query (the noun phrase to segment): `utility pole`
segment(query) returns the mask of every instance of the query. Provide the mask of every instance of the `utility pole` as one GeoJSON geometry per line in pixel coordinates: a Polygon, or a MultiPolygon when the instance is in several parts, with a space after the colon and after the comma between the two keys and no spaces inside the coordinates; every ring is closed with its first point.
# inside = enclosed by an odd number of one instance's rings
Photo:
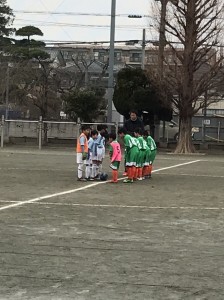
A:
{"type": "Polygon", "coordinates": [[[207,110],[208,95],[208,91],[206,89],[204,97],[204,110],[203,117],[202,132],[202,143],[204,144],[206,141],[206,126],[207,110]]]}
{"type": "Polygon", "coordinates": [[[6,91],[5,106],[6,104],[5,113],[5,120],[8,120],[9,114],[9,64],[7,64],[6,77],[6,91]]]}
{"type": "Polygon", "coordinates": [[[145,37],[145,29],[143,29],[143,33],[142,44],[142,60],[141,67],[143,71],[145,68],[145,48],[146,44],[145,37]]]}
{"type": "Polygon", "coordinates": [[[166,17],[167,5],[169,0],[160,0],[161,4],[161,14],[160,19],[159,38],[159,56],[158,58],[159,72],[160,79],[164,78],[163,77],[163,73],[164,67],[163,69],[164,63],[164,51],[166,44],[165,28],[166,26],[166,17]]]}
{"type": "MultiPolygon", "coordinates": [[[[159,46],[158,65],[159,75],[160,81],[162,81],[164,73],[164,51],[166,44],[166,37],[165,33],[166,23],[166,17],[167,5],[169,0],[160,0],[161,4],[161,14],[160,19],[159,38],[159,46]]],[[[163,140],[165,140],[165,121],[163,121],[163,140]]],[[[157,1],[159,0],[155,0],[157,1]]]]}
{"type": "Polygon", "coordinates": [[[111,9],[111,16],[110,35],[110,43],[109,62],[109,67],[108,90],[108,101],[107,118],[107,122],[110,123],[112,122],[112,112],[113,102],[114,82],[114,50],[115,30],[115,24],[116,4],[116,0],[112,0],[111,9]]]}

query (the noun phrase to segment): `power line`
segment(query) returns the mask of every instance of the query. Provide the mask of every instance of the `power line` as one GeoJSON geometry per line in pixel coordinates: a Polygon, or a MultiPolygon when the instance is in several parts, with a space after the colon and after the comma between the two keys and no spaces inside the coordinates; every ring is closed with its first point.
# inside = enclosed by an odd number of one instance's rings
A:
{"type": "MultiPolygon", "coordinates": [[[[40,26],[58,26],[79,27],[83,27],[87,28],[91,27],[102,28],[110,28],[110,25],[99,25],[89,24],[71,23],[64,23],[47,21],[35,20],[20,19],[18,18],[15,20],[20,21],[30,22],[33,24],[37,24],[40,26]],[[42,25],[39,25],[40,24],[42,25]]],[[[134,30],[138,30],[143,29],[146,27],[142,25],[132,25],[134,26],[128,25],[117,25],[116,28],[126,28],[134,30]]],[[[20,24],[16,23],[19,25],[22,25],[20,24]]]]}
{"type": "MultiPolygon", "coordinates": [[[[111,17],[111,15],[109,14],[97,13],[93,13],[75,12],[64,12],[46,11],[36,11],[18,10],[14,10],[15,13],[24,14],[33,14],[52,15],[58,15],[77,16],[87,16],[106,17],[111,17]]],[[[114,16],[119,17],[127,17],[131,18],[131,16],[135,16],[135,18],[148,18],[155,19],[159,16],[157,15],[153,15],[155,16],[150,15],[140,14],[133,14],[129,13],[131,14],[117,14],[114,16]]],[[[217,17],[217,20],[223,20],[224,18],[222,17],[217,17]]],[[[211,17],[207,17],[204,19],[211,19],[211,17]]]]}
{"type": "MultiPolygon", "coordinates": [[[[102,44],[108,44],[110,43],[109,39],[108,41],[86,41],[88,42],[80,41],[69,41],[51,40],[40,40],[42,41],[49,45],[52,44],[59,44],[57,45],[64,44],[70,45],[83,44],[89,44],[93,45],[102,44]]],[[[114,42],[116,43],[114,44],[125,43],[129,43],[138,44],[142,42],[142,40],[119,40],[114,42]]],[[[146,43],[158,43],[158,39],[156,40],[147,40],[146,43]]]]}
{"type": "MultiPolygon", "coordinates": [[[[74,12],[57,12],[51,11],[53,12],[45,11],[34,11],[18,10],[14,10],[15,13],[26,14],[38,14],[55,15],[63,15],[80,16],[95,16],[99,17],[100,16],[104,17],[108,17],[112,16],[110,14],[96,13],[92,13],[74,12]]],[[[136,16],[144,18],[155,18],[154,16],[138,14],[135,13],[135,17],[136,16]]],[[[116,17],[129,17],[133,15],[134,14],[116,14],[116,17]]]]}
{"type": "MultiPolygon", "coordinates": [[[[62,31],[70,38],[71,38],[70,34],[63,28],[62,27],[62,31]]],[[[58,9],[56,8],[59,8],[61,4],[65,2],[65,0],[62,0],[59,5],[55,8],[53,12],[54,12],[58,9]]],[[[47,9],[46,5],[45,4],[42,0],[39,0],[42,4],[45,9],[47,9]]],[[[51,16],[51,18],[57,21],[55,17],[56,16],[51,16]]]]}

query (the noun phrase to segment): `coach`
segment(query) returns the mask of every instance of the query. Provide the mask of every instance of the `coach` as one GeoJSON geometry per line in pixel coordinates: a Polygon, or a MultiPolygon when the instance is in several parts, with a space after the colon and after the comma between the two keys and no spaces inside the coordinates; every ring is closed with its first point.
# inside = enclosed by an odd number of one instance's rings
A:
{"type": "Polygon", "coordinates": [[[144,130],[144,124],[142,120],[142,119],[137,116],[137,111],[135,110],[131,110],[130,113],[130,118],[125,122],[124,127],[130,135],[134,136],[134,130],[138,128],[142,128],[140,129],[144,130]]]}

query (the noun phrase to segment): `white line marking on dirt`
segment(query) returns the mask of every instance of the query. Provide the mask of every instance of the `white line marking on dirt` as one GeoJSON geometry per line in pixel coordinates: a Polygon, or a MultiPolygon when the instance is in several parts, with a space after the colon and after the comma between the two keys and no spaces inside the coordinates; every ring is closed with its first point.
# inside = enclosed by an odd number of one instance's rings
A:
{"type": "MultiPolygon", "coordinates": [[[[61,169],[49,169],[33,168],[20,168],[12,167],[8,168],[0,167],[0,170],[12,171],[16,170],[33,171],[44,171],[42,172],[48,171],[46,172],[53,171],[61,171],[61,169]]],[[[202,160],[195,160],[197,161],[192,161],[184,163],[183,163],[176,165],[164,168],[164,170],[167,169],[174,168],[176,167],[194,163],[202,160]]],[[[74,169],[66,169],[67,171],[74,172],[74,169]]],[[[157,170],[152,171],[155,172],[157,172],[157,170]]],[[[159,169],[159,171],[161,170],[163,169],[159,169]]]]}
{"type": "MultiPolygon", "coordinates": [[[[107,182],[105,181],[101,182],[99,182],[86,185],[82,187],[66,191],[52,194],[47,195],[31,199],[30,200],[20,201],[16,203],[1,207],[0,206],[0,211],[2,211],[11,208],[21,206],[27,204],[33,203],[39,201],[52,198],[55,197],[61,196],[73,193],[87,189],[101,184],[105,184],[107,182]]],[[[158,169],[157,169],[153,171],[154,173],[157,172],[164,170],[170,169],[195,163],[200,162],[200,160],[196,160],[192,161],[184,163],[171,166],[158,169]]],[[[120,178],[121,181],[124,178],[120,178]]]]}
{"type": "MultiPolygon", "coordinates": [[[[48,172],[52,172],[59,171],[63,170],[59,168],[57,169],[44,169],[38,168],[40,169],[34,168],[0,168],[0,170],[7,171],[15,171],[17,170],[22,171],[20,170],[25,171],[32,171],[30,172],[36,171],[41,172],[39,171],[48,172]]],[[[66,171],[70,172],[74,172],[74,168],[70,169],[67,168],[66,171]]]]}
{"type": "Polygon", "coordinates": [[[189,206],[183,207],[185,206],[180,207],[176,206],[155,206],[135,205],[130,205],[102,204],[98,204],[78,203],[64,203],[46,202],[36,202],[31,204],[42,205],[62,206],[67,206],[86,207],[91,207],[114,208],[127,208],[134,209],[138,208],[140,209],[159,210],[175,210],[173,209],[180,210],[224,210],[224,207],[205,207],[193,206],[189,206]]]}
{"type": "Polygon", "coordinates": [[[19,201],[7,200],[0,200],[0,203],[5,203],[3,202],[8,203],[17,203],[19,201]]]}
{"type": "Polygon", "coordinates": [[[97,185],[105,183],[106,182],[97,182],[92,184],[86,185],[82,187],[71,190],[66,191],[53,194],[51,194],[35,198],[28,200],[18,202],[7,206],[1,207],[0,206],[0,211],[3,210],[9,209],[10,208],[19,206],[35,202],[40,201],[42,200],[51,198],[65,195],[73,193],[84,190],[97,185]]]}
{"type": "Polygon", "coordinates": [[[187,165],[191,164],[202,161],[200,160],[196,160],[188,162],[175,165],[171,166],[158,169],[157,169],[153,171],[154,173],[157,172],[170,169],[178,167],[187,165]]]}
{"type": "MultiPolygon", "coordinates": [[[[197,177],[201,177],[216,178],[224,178],[224,175],[218,175],[202,174],[189,174],[185,173],[179,174],[173,174],[172,172],[172,176],[179,176],[177,177],[182,176],[197,177]]],[[[170,173],[168,173],[162,172],[164,173],[160,173],[160,175],[170,175],[170,173]]]]}

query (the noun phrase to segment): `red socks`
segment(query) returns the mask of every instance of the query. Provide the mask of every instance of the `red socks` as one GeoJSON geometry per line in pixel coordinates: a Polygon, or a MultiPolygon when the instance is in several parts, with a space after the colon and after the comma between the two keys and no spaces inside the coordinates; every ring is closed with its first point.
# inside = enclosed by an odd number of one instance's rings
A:
{"type": "Polygon", "coordinates": [[[118,182],[118,170],[112,170],[112,182],[118,182]]]}

